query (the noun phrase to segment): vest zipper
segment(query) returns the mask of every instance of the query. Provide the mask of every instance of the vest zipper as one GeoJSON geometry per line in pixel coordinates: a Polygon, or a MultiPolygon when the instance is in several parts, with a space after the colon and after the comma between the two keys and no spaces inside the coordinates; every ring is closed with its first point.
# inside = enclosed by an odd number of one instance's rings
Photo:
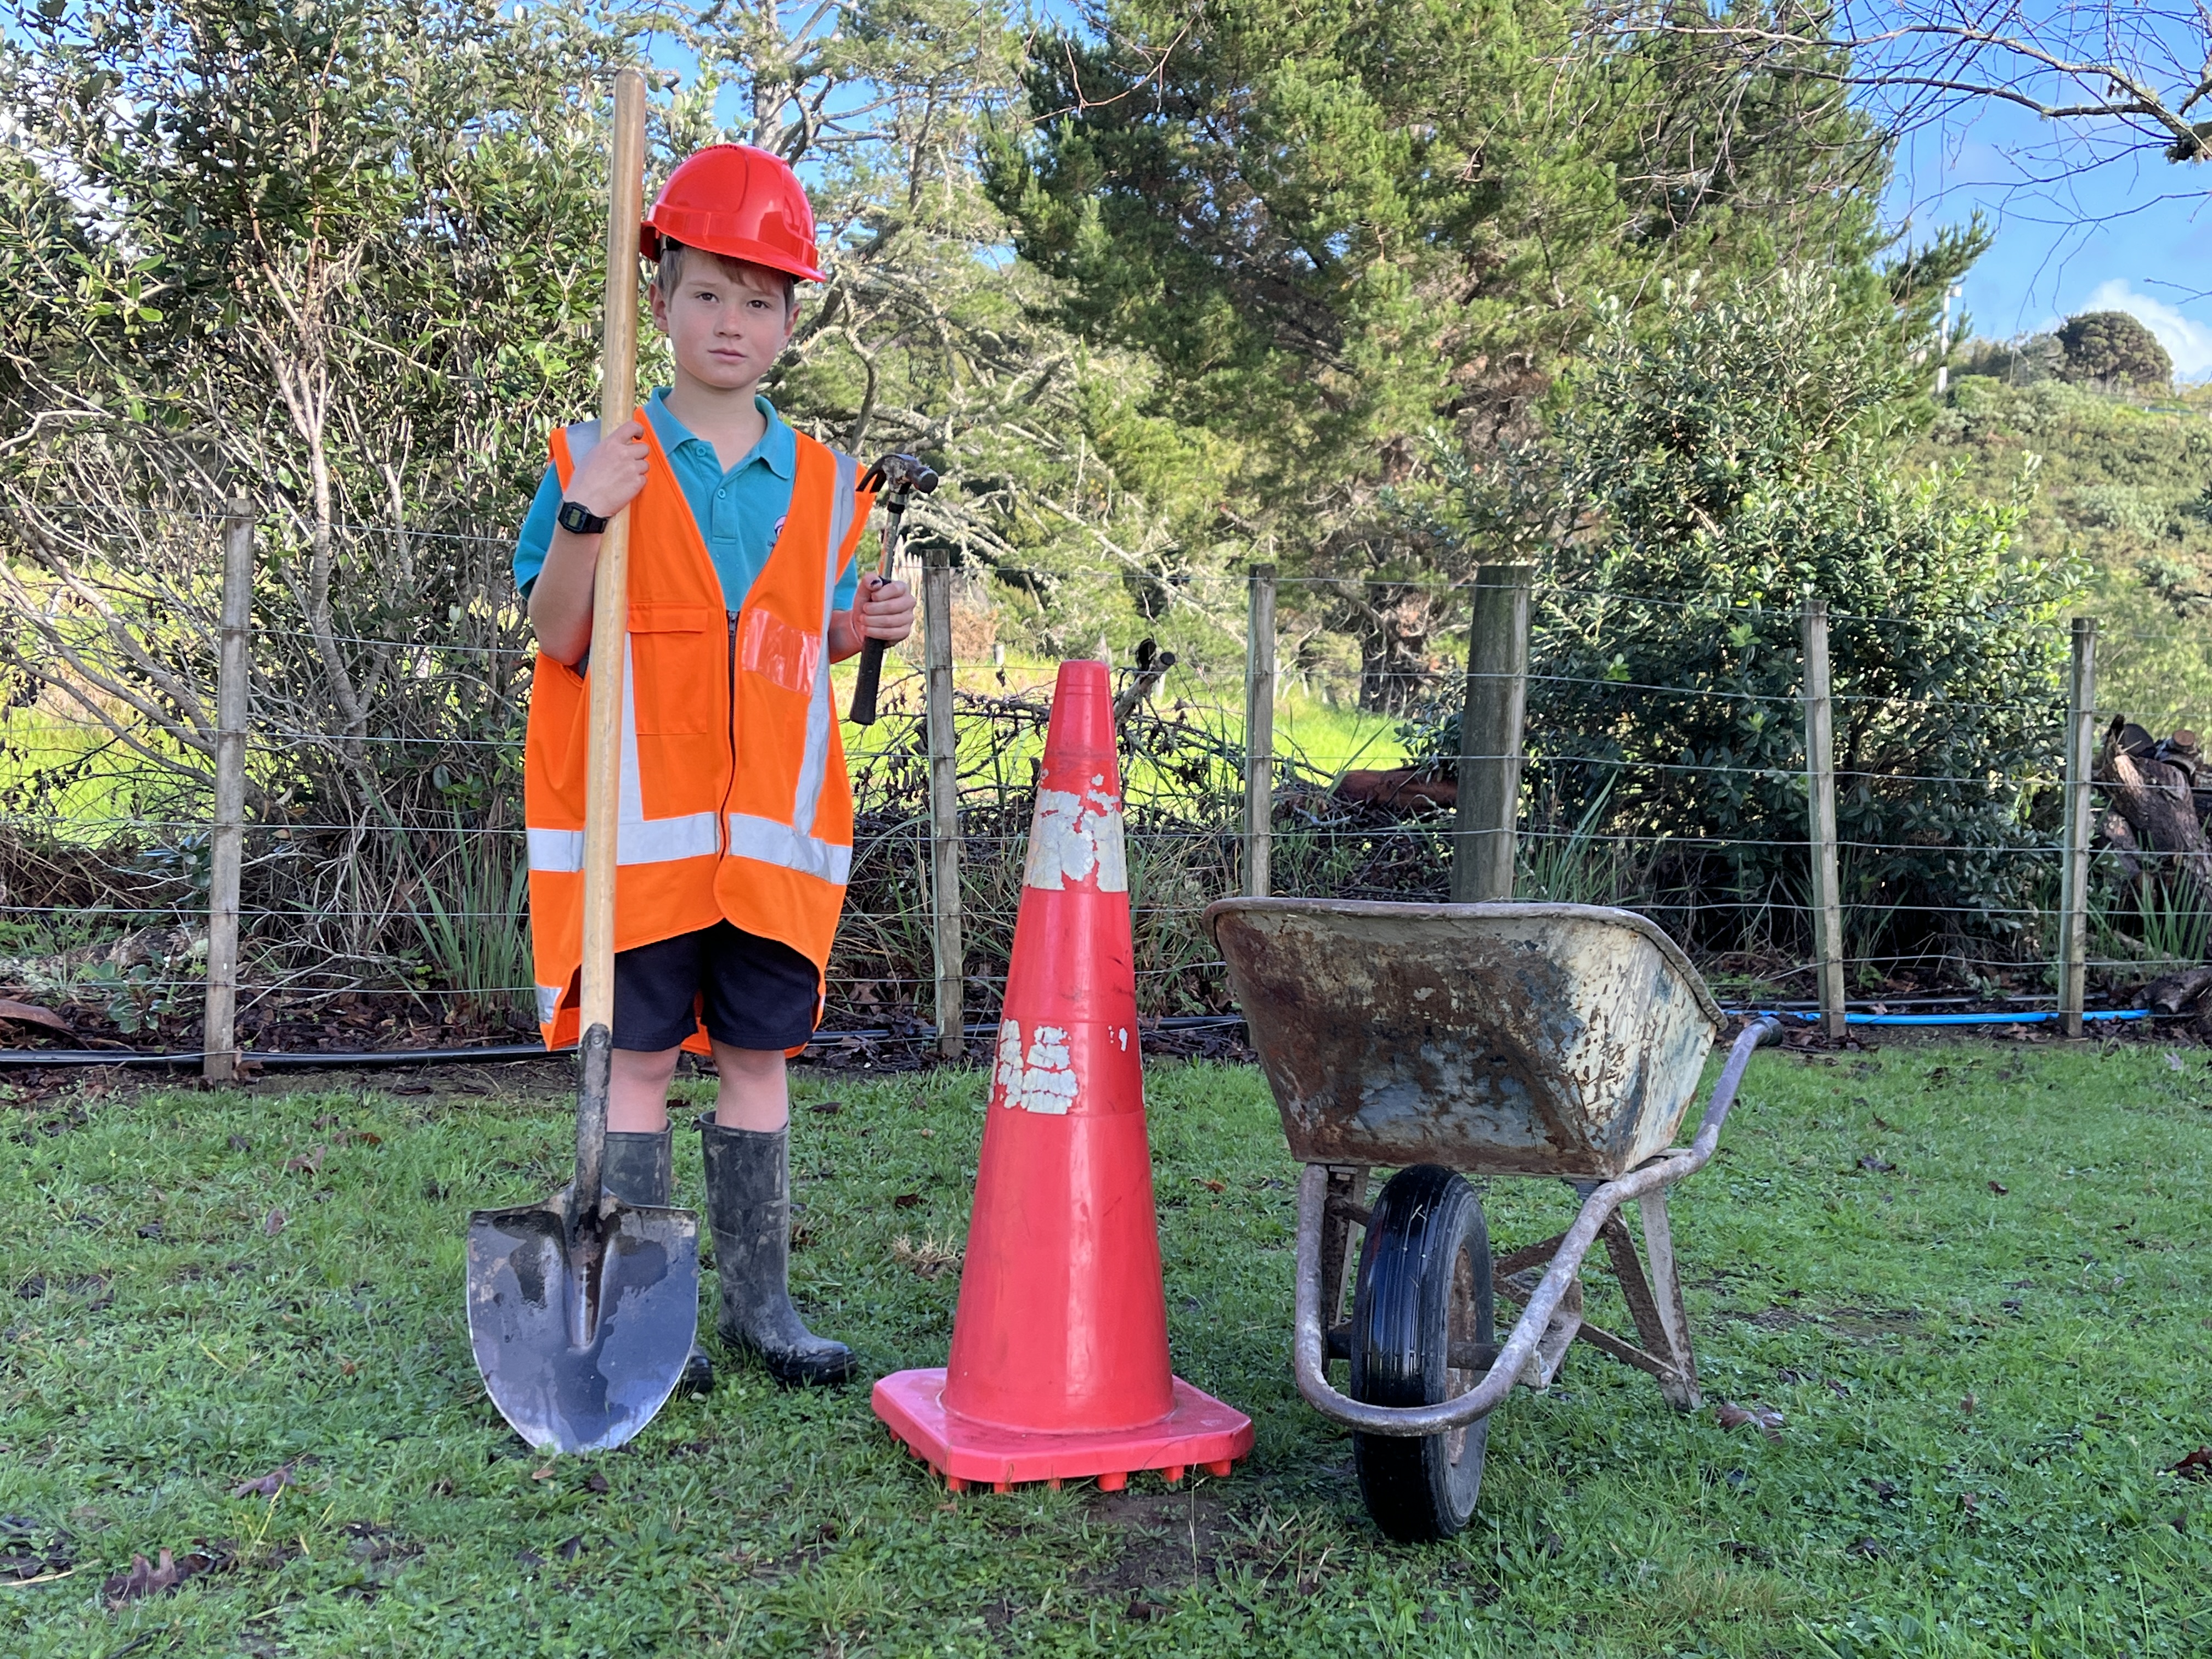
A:
{"type": "Polygon", "coordinates": [[[723,857],[730,855],[729,807],[734,790],[736,761],[735,729],[739,611],[727,611],[728,716],[725,727],[729,765],[726,779],[725,793],[718,816],[718,837],[723,857]]]}

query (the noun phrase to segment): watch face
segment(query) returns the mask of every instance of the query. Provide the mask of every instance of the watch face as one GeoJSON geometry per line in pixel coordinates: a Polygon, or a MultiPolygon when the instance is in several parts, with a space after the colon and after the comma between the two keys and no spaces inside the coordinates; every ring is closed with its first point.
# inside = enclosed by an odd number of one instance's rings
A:
{"type": "Polygon", "coordinates": [[[557,521],[561,526],[572,533],[585,534],[594,533],[604,529],[605,521],[593,514],[580,502],[568,501],[562,504],[557,515],[557,521]]]}

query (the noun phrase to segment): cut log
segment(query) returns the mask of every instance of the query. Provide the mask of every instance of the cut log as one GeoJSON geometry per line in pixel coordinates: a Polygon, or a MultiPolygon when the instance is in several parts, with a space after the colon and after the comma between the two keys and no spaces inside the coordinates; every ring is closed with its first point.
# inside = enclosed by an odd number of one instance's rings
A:
{"type": "Polygon", "coordinates": [[[2144,1006],[2155,1013],[2169,1016],[2203,1012],[2200,1005],[2207,992],[2212,990],[2212,967],[2197,967],[2159,979],[2144,988],[2144,1006]]]}
{"type": "Polygon", "coordinates": [[[2100,817],[2097,829],[2097,842],[2105,849],[2113,853],[2124,877],[2126,885],[2132,889],[2142,880],[2144,872],[2141,860],[2136,855],[2141,850],[2132,826],[2118,811],[2106,808],[2100,817]]]}
{"type": "Polygon", "coordinates": [[[2195,810],[2189,773],[2182,767],[2156,759],[2146,733],[2116,719],[2106,733],[2094,778],[2106,791],[2111,808],[2132,829],[2137,853],[2159,853],[2193,890],[2199,904],[2212,908],[2212,850],[2195,810]]]}
{"type": "Polygon", "coordinates": [[[1452,780],[1424,775],[1418,769],[1404,768],[1389,770],[1351,770],[1345,773],[1333,789],[1336,797],[1350,803],[1402,810],[1422,805],[1450,807],[1456,804],[1456,782],[1452,780]]]}

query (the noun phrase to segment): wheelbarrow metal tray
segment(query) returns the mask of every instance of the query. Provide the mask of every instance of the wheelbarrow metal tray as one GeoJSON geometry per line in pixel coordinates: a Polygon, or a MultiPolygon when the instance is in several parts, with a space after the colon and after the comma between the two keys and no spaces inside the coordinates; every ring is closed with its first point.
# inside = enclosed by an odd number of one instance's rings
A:
{"type": "Polygon", "coordinates": [[[1304,1163],[1401,1166],[1429,1162],[1475,1174],[1522,1174],[1607,1181],[1633,1168],[1671,1145],[1723,1018],[1700,977],[1666,933],[1645,918],[1618,908],[1548,903],[1432,904],[1249,897],[1216,902],[1206,915],[1276,1100],[1293,1157],[1304,1163]]]}

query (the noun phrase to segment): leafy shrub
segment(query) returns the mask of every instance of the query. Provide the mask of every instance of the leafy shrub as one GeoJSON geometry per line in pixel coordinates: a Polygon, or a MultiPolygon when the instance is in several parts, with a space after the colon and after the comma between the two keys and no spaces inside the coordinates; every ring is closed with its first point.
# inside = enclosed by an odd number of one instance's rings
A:
{"type": "Polygon", "coordinates": [[[1987,377],[2013,386],[2026,386],[2049,380],[2057,374],[2063,361],[2063,349],[2055,335],[2039,332],[2002,342],[1976,339],[1966,346],[1959,374],[1963,376],[1987,377]]]}
{"type": "Polygon", "coordinates": [[[2162,531],[2166,515],[2162,508],[2145,500],[2140,490],[2128,485],[2094,485],[2081,489],[2074,497],[2074,517],[2081,524],[2096,528],[2116,531],[2144,541],[2156,539],[2162,531]]]}
{"type": "Polygon", "coordinates": [[[1825,282],[1798,275],[1702,304],[1691,289],[1670,291],[1648,324],[1611,314],[1541,447],[1467,482],[1469,525],[1494,540],[1543,546],[1528,703],[1529,786],[1574,814],[1608,790],[1606,832],[1662,842],[1650,884],[1682,908],[1677,927],[1717,945],[1753,915],[1785,930],[1806,886],[1800,610],[1808,592],[1829,602],[1841,834],[1854,902],[1949,933],[1967,919],[1986,939],[2019,933],[2033,828],[2056,772],[2065,649],[2057,610],[2080,579],[2074,562],[2021,559],[2010,544],[2016,508],[1968,495],[1949,478],[1900,469],[1886,441],[1910,380],[1905,362],[1867,349],[1863,327],[1825,282]]]}

